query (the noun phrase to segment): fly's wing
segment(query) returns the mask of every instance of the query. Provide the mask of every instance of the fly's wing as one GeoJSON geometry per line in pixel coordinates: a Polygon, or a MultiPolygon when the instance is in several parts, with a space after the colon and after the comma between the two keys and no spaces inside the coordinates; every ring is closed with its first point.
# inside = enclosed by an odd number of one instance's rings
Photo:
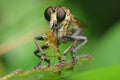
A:
{"type": "Polygon", "coordinates": [[[80,20],[76,19],[78,18],[72,17],[72,23],[77,26],[77,28],[81,29],[80,30],[79,33],[80,31],[79,35],[84,35],[84,31],[83,33],[84,28],[86,28],[86,24],[85,24],[79,19],[80,20]]]}
{"type": "Polygon", "coordinates": [[[77,18],[73,18],[74,23],[75,23],[81,27],[82,28],[86,28],[87,26],[83,21],[77,18]]]}

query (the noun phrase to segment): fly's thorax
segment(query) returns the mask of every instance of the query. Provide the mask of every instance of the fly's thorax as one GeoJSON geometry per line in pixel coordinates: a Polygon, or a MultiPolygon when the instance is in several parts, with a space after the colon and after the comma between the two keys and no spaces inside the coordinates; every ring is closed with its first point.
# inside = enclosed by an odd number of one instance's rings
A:
{"type": "Polygon", "coordinates": [[[70,19],[70,15],[69,17],[67,16],[65,20],[61,23],[62,25],[61,26],[56,33],[57,33],[57,36],[60,40],[63,36],[67,35],[69,29],[70,19]]]}
{"type": "Polygon", "coordinates": [[[63,21],[58,23],[57,28],[58,26],[58,32],[61,36],[66,34],[66,32],[69,26],[70,22],[72,18],[72,16],[70,12],[67,8],[63,7],[62,7],[64,10],[66,14],[64,20],[63,21]]]}

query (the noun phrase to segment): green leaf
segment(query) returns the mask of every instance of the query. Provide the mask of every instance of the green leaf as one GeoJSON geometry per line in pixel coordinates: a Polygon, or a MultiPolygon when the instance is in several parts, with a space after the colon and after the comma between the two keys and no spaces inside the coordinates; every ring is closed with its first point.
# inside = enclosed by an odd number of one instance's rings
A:
{"type": "Polygon", "coordinates": [[[94,69],[89,71],[83,72],[79,74],[73,76],[72,78],[70,77],[71,78],[67,80],[120,80],[120,76],[119,78],[120,72],[120,65],[118,65],[109,67],[94,69]]]}

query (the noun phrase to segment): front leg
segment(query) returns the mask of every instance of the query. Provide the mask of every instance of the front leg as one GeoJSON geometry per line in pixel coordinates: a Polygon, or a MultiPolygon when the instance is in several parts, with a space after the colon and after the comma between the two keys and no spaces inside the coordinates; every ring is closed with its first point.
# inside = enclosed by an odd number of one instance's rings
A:
{"type": "Polygon", "coordinates": [[[40,51],[41,55],[45,55],[45,54],[40,45],[38,42],[38,40],[45,40],[44,37],[40,36],[34,38],[36,46],[37,46],[37,48],[34,52],[34,53],[37,57],[41,58],[40,54],[39,56],[38,54],[40,51]]]}
{"type": "Polygon", "coordinates": [[[39,45],[38,40],[44,40],[48,38],[41,36],[38,37],[35,37],[35,43],[37,47],[37,48],[34,52],[35,55],[39,58],[40,58],[40,60],[36,67],[35,68],[39,66],[42,62],[40,61],[46,61],[48,63],[48,67],[50,67],[50,60],[46,58],[45,54],[43,50],[44,49],[50,47],[48,46],[47,46],[43,45],[45,46],[40,46],[40,43],[39,45]],[[42,55],[38,55],[39,51],[41,54],[42,55]]]}

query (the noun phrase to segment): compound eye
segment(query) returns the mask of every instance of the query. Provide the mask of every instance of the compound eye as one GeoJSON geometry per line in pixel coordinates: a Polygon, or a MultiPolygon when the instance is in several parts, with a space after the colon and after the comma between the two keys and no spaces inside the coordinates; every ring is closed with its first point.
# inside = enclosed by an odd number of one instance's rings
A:
{"type": "Polygon", "coordinates": [[[51,15],[53,12],[53,8],[51,6],[47,8],[44,13],[44,16],[46,20],[50,21],[51,15]]]}
{"type": "Polygon", "coordinates": [[[61,22],[65,19],[66,13],[62,7],[58,7],[57,10],[57,15],[56,15],[57,17],[57,21],[60,22],[61,22]]]}

